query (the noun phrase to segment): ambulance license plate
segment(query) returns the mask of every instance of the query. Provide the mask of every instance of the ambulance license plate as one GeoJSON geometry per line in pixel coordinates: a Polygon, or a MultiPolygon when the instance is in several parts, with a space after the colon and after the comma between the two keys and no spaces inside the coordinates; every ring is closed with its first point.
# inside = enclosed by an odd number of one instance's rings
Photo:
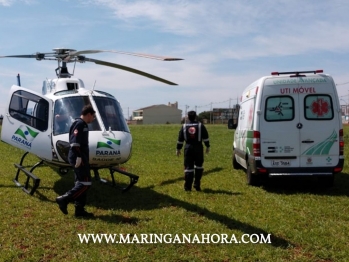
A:
{"type": "Polygon", "coordinates": [[[272,166],[281,167],[289,166],[291,165],[290,160],[271,160],[271,164],[272,166]]]}

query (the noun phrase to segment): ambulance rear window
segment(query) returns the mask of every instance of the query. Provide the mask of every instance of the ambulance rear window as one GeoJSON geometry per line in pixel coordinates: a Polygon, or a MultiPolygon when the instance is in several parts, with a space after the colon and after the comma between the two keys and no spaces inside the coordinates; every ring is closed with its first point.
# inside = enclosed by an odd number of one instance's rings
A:
{"type": "Polygon", "coordinates": [[[292,97],[290,96],[271,96],[266,99],[266,103],[265,118],[266,121],[292,121],[294,118],[294,101],[292,97]]]}
{"type": "Polygon", "coordinates": [[[327,95],[309,95],[304,98],[304,114],[306,119],[311,120],[329,120],[333,119],[334,115],[333,110],[333,105],[332,101],[331,96],[327,95]]]}

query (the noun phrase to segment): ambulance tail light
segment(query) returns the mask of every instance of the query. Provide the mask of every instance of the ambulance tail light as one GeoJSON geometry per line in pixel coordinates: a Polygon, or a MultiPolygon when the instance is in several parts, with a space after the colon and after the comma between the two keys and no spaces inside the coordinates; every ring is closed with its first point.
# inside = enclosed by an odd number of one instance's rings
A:
{"type": "Polygon", "coordinates": [[[344,154],[344,142],[343,133],[343,129],[340,129],[339,132],[339,152],[340,156],[343,156],[344,154]]]}
{"type": "Polygon", "coordinates": [[[344,169],[341,167],[336,167],[333,169],[333,173],[338,173],[342,171],[344,169]]]}
{"type": "Polygon", "coordinates": [[[261,155],[260,137],[260,132],[256,131],[253,131],[253,153],[254,157],[260,157],[261,155]]]}
{"type": "Polygon", "coordinates": [[[267,169],[265,168],[257,168],[259,174],[260,173],[267,173],[267,169]]]}

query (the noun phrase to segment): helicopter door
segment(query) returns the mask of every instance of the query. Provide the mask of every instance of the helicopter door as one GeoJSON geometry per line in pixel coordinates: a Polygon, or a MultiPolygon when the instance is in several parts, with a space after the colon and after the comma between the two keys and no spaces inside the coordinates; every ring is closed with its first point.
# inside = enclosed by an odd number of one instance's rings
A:
{"type": "Polygon", "coordinates": [[[51,132],[52,126],[50,123],[52,122],[52,102],[40,94],[25,88],[13,85],[10,91],[10,100],[9,105],[4,115],[1,136],[1,140],[11,145],[32,153],[45,160],[52,160],[51,132]]]}

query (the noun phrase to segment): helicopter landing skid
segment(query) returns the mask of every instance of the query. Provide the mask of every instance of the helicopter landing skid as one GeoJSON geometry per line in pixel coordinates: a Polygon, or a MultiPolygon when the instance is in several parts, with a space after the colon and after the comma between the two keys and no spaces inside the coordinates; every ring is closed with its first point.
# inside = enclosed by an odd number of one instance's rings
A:
{"type": "Polygon", "coordinates": [[[43,163],[43,160],[40,161],[35,164],[29,171],[22,166],[25,156],[30,152],[25,152],[22,157],[19,164],[16,163],[14,164],[17,169],[17,172],[15,177],[13,181],[19,187],[21,187],[24,192],[28,194],[33,195],[36,190],[39,186],[40,182],[40,178],[37,177],[33,174],[32,173],[34,169],[43,163]],[[19,177],[20,171],[22,171],[27,177],[24,185],[21,184],[18,179],[19,177]],[[33,184],[31,188],[31,190],[29,190],[29,182],[31,178],[33,180],[33,184]]]}
{"type": "Polygon", "coordinates": [[[111,184],[111,186],[115,187],[116,185],[115,179],[114,176],[114,172],[117,172],[124,175],[129,177],[130,178],[130,182],[128,186],[124,188],[122,188],[122,191],[123,193],[128,191],[132,186],[138,182],[138,180],[139,176],[132,174],[123,170],[119,169],[115,167],[111,167],[113,168],[109,168],[110,173],[112,178],[112,182],[111,183],[104,179],[100,178],[99,174],[98,169],[93,169],[95,177],[95,179],[96,179],[103,183],[107,184],[111,184]]]}

